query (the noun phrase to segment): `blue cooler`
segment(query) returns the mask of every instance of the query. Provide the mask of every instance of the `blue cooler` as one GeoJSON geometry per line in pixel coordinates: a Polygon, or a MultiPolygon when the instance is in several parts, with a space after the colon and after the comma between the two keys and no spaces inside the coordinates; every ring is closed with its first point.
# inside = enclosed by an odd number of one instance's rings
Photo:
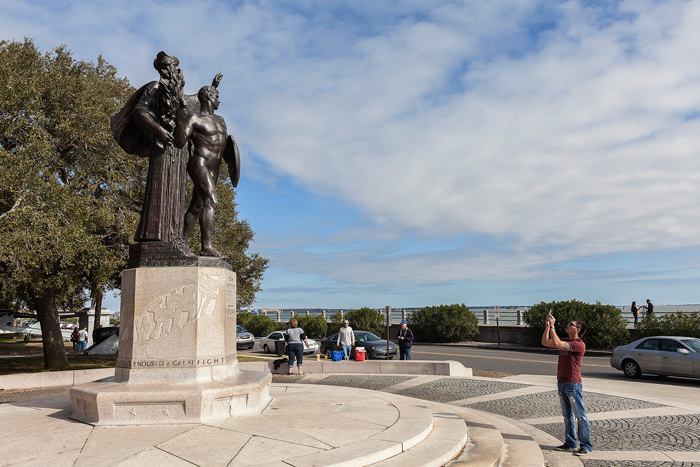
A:
{"type": "Polygon", "coordinates": [[[339,361],[343,360],[344,356],[344,352],[342,351],[333,351],[332,354],[332,361],[339,361]]]}

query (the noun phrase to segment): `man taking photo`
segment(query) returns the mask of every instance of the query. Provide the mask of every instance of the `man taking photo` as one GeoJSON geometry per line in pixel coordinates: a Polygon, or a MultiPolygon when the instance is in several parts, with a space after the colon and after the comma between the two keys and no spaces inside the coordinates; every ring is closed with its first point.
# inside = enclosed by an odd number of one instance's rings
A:
{"type": "Polygon", "coordinates": [[[565,422],[565,443],[555,449],[562,451],[574,451],[575,455],[584,456],[590,453],[593,449],[590,439],[590,425],[583,405],[581,372],[580,372],[582,359],[586,346],[580,338],[585,333],[586,327],[585,323],[578,318],[567,324],[566,331],[568,337],[564,339],[559,339],[554,328],[555,319],[551,314],[547,317],[546,325],[541,342],[543,346],[559,349],[559,355],[557,372],[558,390],[562,412],[565,422]],[[578,449],[576,450],[578,438],[578,449]]]}

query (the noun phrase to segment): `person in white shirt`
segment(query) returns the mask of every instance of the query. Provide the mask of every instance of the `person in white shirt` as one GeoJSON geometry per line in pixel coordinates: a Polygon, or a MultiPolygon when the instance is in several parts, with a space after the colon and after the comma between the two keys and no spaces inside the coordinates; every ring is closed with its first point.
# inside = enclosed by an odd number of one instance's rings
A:
{"type": "Polygon", "coordinates": [[[344,359],[348,360],[352,351],[352,348],[355,343],[355,338],[353,330],[349,325],[348,320],[344,320],[344,326],[339,331],[337,341],[337,345],[342,347],[344,354],[344,359]]]}
{"type": "Polygon", "coordinates": [[[83,327],[78,333],[78,352],[79,354],[83,353],[86,349],[87,345],[87,340],[88,336],[87,327],[83,327]]]}

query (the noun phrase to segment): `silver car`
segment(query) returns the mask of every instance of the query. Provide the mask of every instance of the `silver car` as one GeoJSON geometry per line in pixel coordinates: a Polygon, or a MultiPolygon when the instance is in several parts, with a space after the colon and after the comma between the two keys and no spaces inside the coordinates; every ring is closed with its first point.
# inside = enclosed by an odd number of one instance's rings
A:
{"type": "Polygon", "coordinates": [[[610,363],[612,367],[623,371],[626,376],[632,378],[639,378],[643,374],[653,374],[665,376],[675,376],[700,378],[700,339],[688,337],[670,336],[654,336],[640,339],[626,345],[613,348],[610,363]]]}
{"type": "Polygon", "coordinates": [[[237,350],[244,349],[252,349],[255,343],[255,339],[252,333],[248,332],[243,326],[237,325],[237,350]]]}

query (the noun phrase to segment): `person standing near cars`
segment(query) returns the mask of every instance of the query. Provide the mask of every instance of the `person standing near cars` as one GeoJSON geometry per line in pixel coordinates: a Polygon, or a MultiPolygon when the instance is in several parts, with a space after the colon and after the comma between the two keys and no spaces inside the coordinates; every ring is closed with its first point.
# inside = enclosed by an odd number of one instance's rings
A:
{"type": "Polygon", "coordinates": [[[353,345],[355,345],[355,338],[353,330],[349,325],[349,321],[345,319],[343,326],[339,331],[336,345],[341,347],[344,353],[344,359],[349,360],[352,350],[353,345]]]}
{"type": "Polygon", "coordinates": [[[87,326],[84,326],[78,333],[78,353],[81,354],[86,350],[88,337],[87,326]]]}
{"type": "Polygon", "coordinates": [[[649,299],[646,300],[647,304],[646,306],[642,306],[641,308],[646,309],[646,313],[648,317],[649,316],[652,315],[654,311],[653,310],[654,306],[653,305],[649,299]]]}
{"type": "Polygon", "coordinates": [[[565,422],[565,440],[564,444],[555,448],[560,451],[570,451],[575,450],[574,455],[584,456],[590,453],[593,449],[590,439],[590,424],[584,408],[582,394],[581,363],[586,347],[580,337],[585,333],[586,327],[585,323],[578,318],[567,324],[566,331],[568,338],[560,340],[554,328],[555,318],[550,314],[547,319],[541,342],[546,347],[559,349],[559,355],[557,371],[557,383],[561,409],[565,422]],[[575,451],[577,444],[577,437],[579,449],[575,451]]]}
{"type": "Polygon", "coordinates": [[[398,339],[400,354],[400,360],[411,360],[411,350],[412,344],[414,337],[412,331],[408,328],[406,320],[401,320],[401,328],[398,334],[398,339]]]}
{"type": "Polygon", "coordinates": [[[296,319],[291,319],[291,325],[292,327],[287,330],[287,349],[289,360],[289,364],[288,374],[292,374],[295,361],[296,358],[299,375],[303,375],[302,367],[303,361],[303,349],[304,343],[308,349],[309,345],[305,335],[303,329],[298,327],[298,323],[296,319]]]}

